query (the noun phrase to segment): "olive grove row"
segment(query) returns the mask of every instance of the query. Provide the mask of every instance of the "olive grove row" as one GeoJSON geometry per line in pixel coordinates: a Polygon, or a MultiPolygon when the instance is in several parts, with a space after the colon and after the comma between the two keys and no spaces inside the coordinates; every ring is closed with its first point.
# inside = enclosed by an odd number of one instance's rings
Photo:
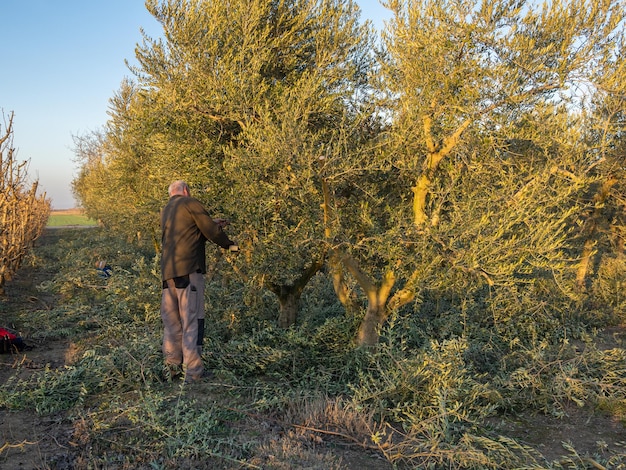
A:
{"type": "Polygon", "coordinates": [[[137,241],[153,240],[158,250],[158,217],[172,179],[184,179],[214,215],[230,218],[229,234],[243,250],[230,264],[249,293],[271,292],[279,302],[278,323],[285,328],[297,323],[302,293],[316,274],[329,277],[339,306],[360,318],[356,341],[361,345],[377,344],[381,325],[401,311],[410,316],[460,311],[466,334],[478,325],[523,340],[530,322],[598,305],[621,313],[624,265],[624,140],[626,81],[623,1],[555,0],[542,4],[521,0],[386,0],[393,16],[379,35],[368,22],[361,23],[357,5],[352,0],[234,0],[227,2],[192,0],[147,0],[147,8],[163,27],[160,38],[145,37],[136,48],[137,65],[110,101],[110,119],[101,130],[74,138],[80,171],[73,184],[75,194],[89,216],[137,241]]]}

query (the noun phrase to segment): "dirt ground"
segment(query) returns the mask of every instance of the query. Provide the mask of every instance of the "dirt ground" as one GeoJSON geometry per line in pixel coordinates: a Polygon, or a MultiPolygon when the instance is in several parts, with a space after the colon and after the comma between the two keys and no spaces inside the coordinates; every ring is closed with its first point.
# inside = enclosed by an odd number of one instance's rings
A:
{"type": "Polygon", "coordinates": [[[84,210],[79,208],[73,208],[69,209],[59,209],[53,210],[51,211],[51,215],[56,215],[54,214],[61,215],[82,215],[84,212],[84,210]]]}
{"type": "MultiPolygon", "coordinates": [[[[69,469],[73,467],[63,465],[64,459],[69,464],[72,447],[71,441],[72,429],[68,424],[63,424],[62,416],[49,416],[41,417],[30,411],[27,412],[0,410],[0,469],[6,470],[27,469],[69,469]]],[[[0,383],[5,383],[11,377],[25,378],[31,374],[46,367],[53,368],[60,368],[70,361],[71,345],[65,341],[48,341],[35,343],[31,340],[28,345],[33,348],[15,355],[0,355],[0,383]]],[[[4,303],[2,311],[7,311],[9,319],[2,318],[3,326],[14,326],[3,322],[12,320],[10,312],[49,309],[54,299],[40,297],[35,287],[50,276],[44,272],[38,272],[25,266],[5,288],[5,296],[0,301],[4,303]]],[[[40,242],[52,241],[53,236],[49,232],[40,242]]],[[[27,332],[21,332],[27,338],[27,332]]]]}
{"type": "MultiPolygon", "coordinates": [[[[0,469],[6,470],[29,469],[72,469],[73,454],[76,450],[77,444],[72,442],[73,428],[61,415],[39,416],[31,411],[12,411],[0,410],[0,469]]],[[[7,380],[19,361],[22,366],[22,376],[45,367],[56,368],[64,366],[69,344],[62,342],[47,342],[28,352],[11,357],[3,357],[0,366],[0,382],[7,380]]]]}
{"type": "MultiPolygon", "coordinates": [[[[574,408],[567,411],[566,416],[558,419],[546,416],[518,416],[494,420],[491,424],[502,435],[511,437],[541,452],[548,463],[570,453],[564,448],[569,442],[579,455],[601,455],[611,453],[626,453],[626,431],[623,423],[609,416],[574,408]]],[[[76,457],[80,452],[80,429],[62,414],[39,416],[31,411],[14,411],[0,410],[0,470],[54,469],[63,470],[76,468],[76,457]]],[[[0,383],[4,383],[17,373],[21,379],[45,368],[61,368],[73,361],[75,351],[71,342],[65,341],[46,340],[38,343],[31,343],[32,349],[13,355],[0,355],[0,383]]],[[[50,275],[25,267],[18,274],[6,287],[6,296],[0,300],[2,304],[1,312],[37,310],[50,308],[55,299],[40,297],[35,287],[50,275]]],[[[393,468],[388,462],[365,455],[361,452],[346,450],[341,457],[348,467],[361,470],[374,469],[380,470],[393,468]]],[[[624,347],[626,336],[626,328],[614,328],[605,332],[603,348],[624,347]]],[[[48,230],[39,243],[55,242],[56,232],[48,230]]],[[[604,468],[592,459],[583,464],[588,468],[604,468]]],[[[9,318],[1,318],[0,323],[11,320],[9,312],[9,318]]],[[[29,332],[22,332],[27,339],[29,332]]]]}

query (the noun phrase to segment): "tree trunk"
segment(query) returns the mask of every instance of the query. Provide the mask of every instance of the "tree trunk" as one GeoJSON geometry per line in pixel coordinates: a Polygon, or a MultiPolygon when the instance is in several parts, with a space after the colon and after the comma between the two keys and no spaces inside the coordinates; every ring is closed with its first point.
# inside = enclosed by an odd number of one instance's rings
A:
{"type": "Polygon", "coordinates": [[[427,222],[426,207],[427,198],[431,185],[431,181],[427,174],[421,174],[419,177],[414,187],[412,187],[413,195],[413,203],[414,225],[418,227],[422,226],[427,222]]]}
{"type": "Polygon", "coordinates": [[[291,286],[282,286],[278,295],[277,293],[279,304],[279,312],[278,323],[280,328],[288,328],[296,323],[298,313],[300,305],[301,292],[291,286]]]}
{"type": "Polygon", "coordinates": [[[612,235],[614,242],[615,249],[618,259],[624,259],[624,252],[626,248],[624,233],[624,229],[623,225],[618,226],[613,224],[612,229],[612,235]]]}
{"type": "Polygon", "coordinates": [[[288,328],[296,324],[300,303],[301,294],[309,281],[322,267],[324,263],[324,257],[311,265],[308,269],[304,270],[300,277],[296,281],[293,285],[279,285],[273,284],[267,285],[268,289],[278,297],[279,305],[279,312],[278,323],[281,328],[288,328]]]}
{"type": "Polygon", "coordinates": [[[415,184],[412,189],[414,195],[413,202],[413,206],[414,226],[419,227],[424,225],[428,218],[426,212],[427,197],[430,192],[433,178],[442,160],[451,153],[458,143],[464,131],[468,128],[472,121],[470,118],[466,120],[450,135],[444,138],[441,143],[436,143],[432,128],[433,122],[431,115],[423,115],[422,121],[428,153],[422,167],[422,171],[415,184]]]}
{"type": "Polygon", "coordinates": [[[375,346],[379,340],[379,331],[381,326],[387,319],[389,315],[389,311],[386,306],[389,292],[395,281],[395,277],[391,271],[387,273],[384,281],[379,289],[375,288],[368,293],[368,303],[365,316],[358,330],[356,341],[358,346],[369,347],[375,346]]]}
{"type": "MultiPolygon", "coordinates": [[[[343,273],[343,268],[340,253],[334,248],[332,248],[332,231],[331,226],[332,212],[330,200],[330,190],[327,181],[322,176],[321,180],[323,199],[323,218],[325,238],[326,242],[331,248],[329,248],[329,268],[334,290],[338,298],[348,313],[354,310],[355,304],[355,300],[353,295],[346,283],[343,273]]],[[[326,159],[320,160],[322,168],[326,159]]]]}
{"type": "Polygon", "coordinates": [[[594,208],[593,212],[587,220],[585,224],[585,231],[586,236],[580,261],[578,265],[576,279],[578,287],[582,289],[586,289],[586,282],[588,274],[591,269],[596,243],[597,243],[596,236],[601,219],[603,215],[602,210],[610,194],[611,189],[617,182],[617,178],[610,175],[602,185],[594,197],[594,208]]]}
{"type": "Polygon", "coordinates": [[[329,261],[330,272],[333,283],[333,287],[337,297],[344,307],[347,314],[353,314],[357,309],[357,302],[353,292],[349,289],[344,276],[344,270],[341,261],[341,256],[333,249],[329,261]]]}
{"type": "Polygon", "coordinates": [[[343,255],[342,260],[343,263],[356,280],[365,293],[368,301],[366,314],[359,328],[356,340],[358,346],[373,346],[377,344],[379,337],[379,329],[388,316],[388,311],[386,305],[390,292],[395,282],[395,274],[391,271],[387,272],[380,287],[377,287],[359,267],[357,261],[348,255],[343,255]]]}
{"type": "Polygon", "coordinates": [[[380,286],[378,288],[359,267],[357,262],[351,256],[343,254],[342,259],[343,263],[356,280],[365,293],[368,301],[366,312],[365,316],[359,328],[356,339],[357,346],[372,347],[378,343],[379,337],[379,330],[382,325],[387,319],[392,311],[412,301],[415,296],[413,290],[406,288],[398,290],[390,299],[389,297],[392,289],[395,283],[395,274],[391,270],[386,273],[380,286]]]}

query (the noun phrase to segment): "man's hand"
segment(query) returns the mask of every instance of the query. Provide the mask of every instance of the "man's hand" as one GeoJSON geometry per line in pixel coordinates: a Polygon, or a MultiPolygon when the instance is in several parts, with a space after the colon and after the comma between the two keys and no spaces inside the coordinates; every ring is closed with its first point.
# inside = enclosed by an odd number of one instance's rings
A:
{"type": "Polygon", "coordinates": [[[214,222],[222,228],[226,227],[226,226],[230,225],[230,220],[221,218],[217,218],[219,219],[214,219],[214,222]]]}
{"type": "Polygon", "coordinates": [[[228,251],[231,252],[235,252],[235,253],[239,252],[239,248],[238,245],[234,244],[228,247],[228,251]]]}

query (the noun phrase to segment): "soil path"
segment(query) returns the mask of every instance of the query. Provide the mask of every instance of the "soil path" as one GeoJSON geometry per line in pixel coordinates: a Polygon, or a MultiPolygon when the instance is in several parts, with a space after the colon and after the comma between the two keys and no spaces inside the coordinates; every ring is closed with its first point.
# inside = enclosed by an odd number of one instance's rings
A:
{"type": "MultiPolygon", "coordinates": [[[[38,341],[32,340],[32,332],[24,331],[19,318],[27,312],[52,309],[56,299],[49,297],[42,297],[35,287],[41,283],[52,279],[55,274],[34,266],[23,266],[11,282],[7,283],[4,297],[0,298],[0,324],[18,329],[28,341],[29,349],[17,354],[0,354],[0,383],[4,384],[10,381],[17,383],[17,379],[26,379],[33,374],[46,368],[50,369],[63,368],[71,359],[72,344],[67,341],[52,340],[38,341]]],[[[49,469],[72,469],[72,427],[62,414],[40,416],[32,411],[14,411],[0,410],[0,470],[49,469]]],[[[59,239],[59,232],[47,229],[37,244],[57,243],[59,239]]]]}

